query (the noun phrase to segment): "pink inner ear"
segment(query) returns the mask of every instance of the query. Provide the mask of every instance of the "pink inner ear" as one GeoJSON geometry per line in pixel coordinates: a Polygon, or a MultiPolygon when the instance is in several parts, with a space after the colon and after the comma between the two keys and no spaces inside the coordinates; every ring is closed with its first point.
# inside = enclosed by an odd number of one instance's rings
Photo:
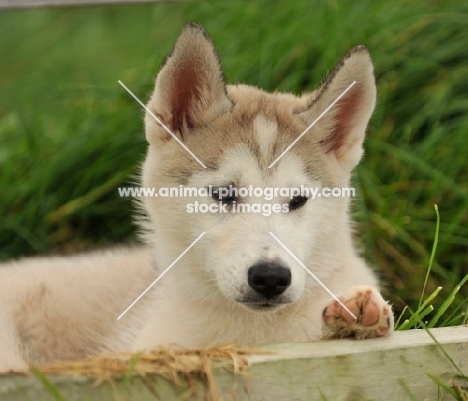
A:
{"type": "Polygon", "coordinates": [[[202,79],[201,74],[197,74],[192,67],[188,65],[179,67],[174,77],[174,86],[171,94],[172,114],[172,126],[173,130],[178,131],[182,137],[184,129],[189,129],[197,126],[196,113],[198,107],[197,103],[200,99],[200,80],[202,79]]]}
{"type": "Polygon", "coordinates": [[[326,148],[327,153],[331,152],[338,153],[346,144],[352,142],[352,138],[347,138],[356,121],[356,115],[358,111],[360,103],[362,100],[362,92],[357,88],[352,88],[348,94],[338,102],[335,106],[337,109],[334,119],[334,123],[331,132],[327,138],[322,141],[322,143],[326,148]]]}

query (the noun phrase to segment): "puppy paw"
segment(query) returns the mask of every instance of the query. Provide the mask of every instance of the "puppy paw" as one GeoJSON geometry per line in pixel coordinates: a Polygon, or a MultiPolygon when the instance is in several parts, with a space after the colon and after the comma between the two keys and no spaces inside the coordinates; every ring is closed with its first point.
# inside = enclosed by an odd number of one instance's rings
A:
{"type": "Polygon", "coordinates": [[[0,363],[0,376],[4,374],[16,372],[14,373],[24,373],[29,371],[29,366],[26,362],[19,359],[14,359],[16,360],[1,360],[0,363]]]}
{"type": "Polygon", "coordinates": [[[339,297],[340,300],[357,318],[352,317],[340,303],[335,300],[329,303],[325,308],[323,312],[323,323],[322,332],[324,338],[336,338],[355,337],[358,339],[387,336],[393,332],[394,324],[394,319],[391,306],[384,300],[379,292],[375,288],[368,286],[354,286],[349,288],[348,292],[343,296],[339,297]]]}

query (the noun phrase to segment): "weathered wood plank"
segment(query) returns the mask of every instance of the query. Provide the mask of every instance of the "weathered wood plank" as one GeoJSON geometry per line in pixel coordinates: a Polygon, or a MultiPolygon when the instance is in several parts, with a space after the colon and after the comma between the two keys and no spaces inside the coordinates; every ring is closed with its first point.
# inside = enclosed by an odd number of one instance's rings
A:
{"type": "Polygon", "coordinates": [[[101,5],[130,4],[143,3],[177,1],[181,0],[0,0],[0,9],[4,8],[5,9],[38,8],[49,7],[56,7],[79,6],[101,5]]]}
{"type": "MultiPolygon", "coordinates": [[[[339,340],[294,344],[278,344],[262,348],[279,352],[273,355],[257,355],[248,357],[251,364],[247,378],[235,377],[223,367],[215,367],[214,374],[221,399],[252,400],[348,400],[410,400],[405,386],[420,400],[438,400],[438,387],[427,375],[432,374],[449,385],[458,380],[463,386],[468,384],[458,379],[456,370],[425,331],[415,330],[396,333],[390,338],[359,341],[351,340],[339,340]]],[[[98,400],[117,400],[118,394],[125,395],[130,399],[142,401],[158,399],[149,389],[141,378],[136,377],[127,385],[118,384],[93,387],[91,379],[49,376],[49,380],[55,384],[67,401],[98,400]]],[[[36,377],[8,376],[0,377],[0,401],[32,400],[37,401],[51,400],[51,396],[36,377]]],[[[468,376],[468,327],[461,327],[435,329],[431,331],[464,374],[468,376]]],[[[150,380],[161,400],[184,399],[196,399],[194,395],[162,378],[158,377],[150,380]]],[[[198,390],[199,399],[205,399],[201,382],[195,377],[193,382],[198,390]]],[[[453,399],[445,394],[443,400],[453,399]]]]}

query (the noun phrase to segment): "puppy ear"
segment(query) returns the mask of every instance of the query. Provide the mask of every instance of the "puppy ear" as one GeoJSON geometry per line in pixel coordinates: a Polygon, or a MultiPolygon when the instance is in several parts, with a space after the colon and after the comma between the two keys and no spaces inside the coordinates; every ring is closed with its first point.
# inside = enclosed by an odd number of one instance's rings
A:
{"type": "Polygon", "coordinates": [[[316,93],[315,97],[307,109],[299,114],[309,125],[319,116],[355,81],[354,85],[327,111],[317,123],[317,130],[320,143],[326,153],[333,155],[345,169],[350,170],[358,163],[363,153],[362,145],[367,125],[375,106],[376,94],[376,88],[372,61],[368,52],[364,46],[357,46],[348,52],[322,86],[316,93]]]}
{"type": "MultiPolygon", "coordinates": [[[[221,114],[229,111],[233,105],[227,95],[221,66],[214,45],[205,31],[198,25],[190,23],[183,30],[179,37],[171,54],[167,59],[157,77],[155,90],[147,106],[174,135],[178,136],[181,140],[193,130],[204,125],[221,114]]],[[[147,111],[145,119],[147,140],[152,143],[157,139],[164,141],[170,140],[171,136],[147,111]]]]}

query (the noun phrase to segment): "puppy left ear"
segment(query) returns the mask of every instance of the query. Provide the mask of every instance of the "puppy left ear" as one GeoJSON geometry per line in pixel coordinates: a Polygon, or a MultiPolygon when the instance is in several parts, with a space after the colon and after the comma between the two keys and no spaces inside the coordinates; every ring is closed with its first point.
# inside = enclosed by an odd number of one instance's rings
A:
{"type": "Polygon", "coordinates": [[[299,114],[309,125],[323,112],[355,81],[355,83],[321,119],[316,123],[320,144],[326,153],[334,155],[338,161],[345,169],[350,170],[356,166],[363,154],[362,144],[364,139],[366,128],[375,106],[376,96],[376,88],[372,61],[365,46],[357,46],[347,53],[319,90],[314,93],[316,95],[307,109],[299,114]]]}

